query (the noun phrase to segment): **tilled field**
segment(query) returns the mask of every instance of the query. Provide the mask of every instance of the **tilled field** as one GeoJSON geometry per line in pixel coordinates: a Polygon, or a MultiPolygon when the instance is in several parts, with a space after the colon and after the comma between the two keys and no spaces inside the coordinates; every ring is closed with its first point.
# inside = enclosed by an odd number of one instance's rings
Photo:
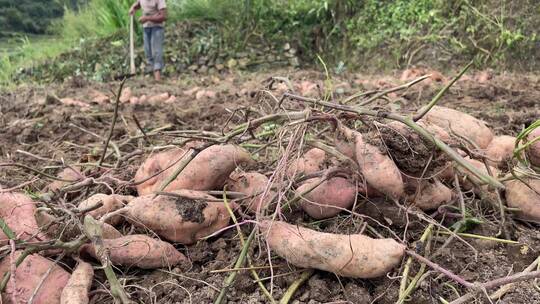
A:
{"type": "Polygon", "coordinates": [[[435,107],[417,122],[440,142],[402,123],[419,112],[455,75],[413,68],[390,76],[350,74],[327,79],[318,72],[282,70],[260,74],[231,74],[173,81],[155,85],[141,79],[128,80],[116,102],[120,83],[96,84],[75,78],[50,87],[24,87],[0,94],[0,215],[16,235],[11,243],[0,232],[0,273],[13,270],[15,258],[11,251],[33,250],[46,257],[42,273],[23,262],[14,280],[9,281],[2,296],[2,302],[54,303],[60,297],[58,285],[49,283],[62,268],[66,279],[81,260],[95,267],[88,298],[91,303],[112,303],[122,293],[137,303],[216,303],[221,295],[224,303],[287,303],[446,303],[471,293],[464,303],[540,303],[540,296],[534,277],[510,286],[493,281],[520,273],[536,271],[540,246],[537,212],[540,196],[528,187],[517,189],[518,194],[528,193],[530,210],[510,208],[508,183],[513,173],[535,188],[539,179],[525,151],[519,159],[511,156],[515,138],[540,118],[540,82],[537,77],[524,75],[493,75],[488,72],[469,72],[446,92],[437,105],[473,115],[464,121],[452,118],[450,109],[435,107]],[[489,144],[501,134],[514,137],[511,143],[500,144],[500,157],[489,153],[489,144]],[[87,200],[97,194],[119,194],[106,212],[110,195],[87,200]],[[37,221],[29,224],[16,217],[34,213],[37,221]],[[425,74],[432,76],[412,86],[401,86],[425,74]],[[123,238],[148,236],[138,248],[136,240],[123,238]],[[102,269],[113,269],[117,283],[102,269]],[[389,247],[381,247],[380,238],[387,238],[389,247]],[[43,229],[38,233],[30,228],[36,224],[43,229]],[[472,283],[486,283],[484,291],[472,283]],[[96,225],[104,228],[103,233],[93,231],[96,225]],[[23,193],[15,200],[9,193],[23,193]],[[160,238],[157,247],[147,247],[160,238]],[[108,229],[117,230],[109,239],[108,229]],[[473,164],[472,172],[462,165],[473,164]],[[356,238],[359,233],[372,239],[356,238]]]}

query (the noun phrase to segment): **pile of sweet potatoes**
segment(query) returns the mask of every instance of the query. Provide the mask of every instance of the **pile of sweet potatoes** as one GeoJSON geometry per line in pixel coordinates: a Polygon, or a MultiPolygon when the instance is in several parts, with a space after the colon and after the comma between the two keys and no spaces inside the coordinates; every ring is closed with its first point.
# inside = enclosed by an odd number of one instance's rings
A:
{"type": "MultiPolygon", "coordinates": [[[[301,212],[305,219],[324,219],[347,213],[358,213],[357,202],[374,199],[428,211],[456,201],[456,187],[482,195],[493,190],[479,180],[477,176],[443,154],[430,142],[402,123],[381,120],[373,123],[374,129],[364,130],[337,122],[334,147],[305,149],[292,158],[288,155],[278,155],[286,160],[280,171],[261,171],[248,151],[236,144],[212,144],[198,142],[151,154],[141,163],[130,184],[134,190],[128,195],[98,193],[65,197],[74,209],[64,214],[21,193],[10,192],[0,193],[0,212],[3,228],[0,232],[0,245],[7,245],[10,238],[28,242],[52,240],[72,241],[88,233],[75,220],[85,215],[100,221],[100,239],[88,239],[72,254],[77,265],[71,272],[39,254],[29,255],[16,270],[2,295],[2,301],[9,303],[15,298],[25,302],[33,295],[35,303],[87,303],[93,279],[93,264],[99,265],[104,256],[100,246],[106,248],[107,259],[115,266],[148,269],[174,266],[189,260],[189,254],[184,255],[184,248],[231,228],[231,214],[247,215],[250,220],[255,222],[269,249],[292,265],[303,268],[314,268],[353,278],[372,278],[382,276],[400,264],[407,245],[392,239],[375,239],[359,233],[336,234],[317,231],[270,218],[270,214],[280,215],[288,209],[301,212]],[[415,163],[404,164],[410,152],[410,159],[422,158],[415,163]],[[39,281],[49,269],[53,269],[44,281],[39,281]]],[[[455,149],[474,167],[483,174],[501,177],[515,162],[516,138],[505,135],[495,136],[487,125],[470,115],[436,105],[417,123],[434,137],[455,149]]],[[[508,206],[514,208],[516,216],[521,219],[540,222],[540,180],[528,177],[506,180],[504,194],[508,206]]],[[[58,194],[68,183],[83,180],[83,174],[77,170],[69,168],[59,174],[60,179],[43,189],[58,194]]],[[[531,131],[526,140],[532,142],[524,153],[528,164],[540,166],[540,141],[534,141],[540,134],[539,129],[531,131]]],[[[0,261],[0,277],[10,271],[14,262],[10,256],[0,261]]],[[[17,258],[22,252],[17,250],[12,257],[17,258]]]]}

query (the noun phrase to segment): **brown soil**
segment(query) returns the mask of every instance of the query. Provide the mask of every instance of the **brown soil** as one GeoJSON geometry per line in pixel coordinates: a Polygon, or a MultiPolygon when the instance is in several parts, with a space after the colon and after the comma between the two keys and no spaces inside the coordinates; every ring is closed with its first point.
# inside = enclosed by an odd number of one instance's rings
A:
{"type": "MultiPolygon", "coordinates": [[[[157,136],[150,137],[154,146],[164,146],[181,140],[173,131],[194,129],[220,132],[227,124],[232,125],[244,122],[246,118],[232,113],[236,108],[249,107],[257,112],[273,108],[268,100],[260,101],[258,90],[263,87],[268,76],[287,76],[295,84],[305,80],[324,86],[324,75],[318,72],[281,70],[267,73],[208,76],[197,79],[168,80],[162,84],[152,86],[148,80],[132,79],[126,82],[136,96],[167,92],[178,97],[174,104],[120,104],[118,121],[111,140],[117,143],[127,142],[121,149],[122,157],[133,153],[132,157],[123,159],[118,169],[112,169],[114,177],[129,181],[148,153],[135,153],[147,145],[142,138],[132,138],[140,133],[133,117],[137,118],[146,133],[171,124],[157,136]],[[215,92],[215,96],[197,99],[185,92],[197,86],[215,92]]],[[[53,174],[58,173],[64,164],[94,163],[98,161],[112,118],[113,104],[93,105],[87,109],[44,101],[47,94],[87,101],[93,89],[108,93],[117,89],[118,84],[68,83],[43,87],[23,87],[0,95],[0,163],[15,162],[53,174]]],[[[139,303],[213,303],[241,250],[237,235],[233,228],[217,237],[189,246],[177,246],[190,260],[191,264],[176,268],[150,271],[118,268],[117,272],[131,297],[139,303]]],[[[487,83],[468,80],[458,82],[441,101],[443,105],[467,112],[486,121],[499,134],[516,135],[521,129],[540,117],[540,82],[538,77],[523,75],[497,75],[487,83]]],[[[521,271],[540,254],[540,231],[538,227],[517,222],[513,230],[517,244],[506,244],[469,238],[453,242],[433,261],[470,281],[485,281],[521,271]]],[[[318,270],[295,294],[293,303],[396,303],[403,264],[385,277],[371,280],[340,278],[318,270]]],[[[407,213],[391,204],[361,199],[355,211],[372,216],[381,226],[369,220],[384,236],[404,238],[413,248],[428,223],[412,213],[407,213]]],[[[441,297],[450,301],[466,291],[450,280],[433,271],[411,296],[409,303],[438,303],[441,297]]],[[[372,105],[380,108],[411,112],[423,105],[443,86],[433,82],[430,86],[419,86],[389,96],[389,100],[372,105]]],[[[400,83],[396,77],[386,77],[359,75],[336,76],[334,97],[338,100],[359,90],[400,83]]],[[[302,223],[324,231],[347,233],[358,232],[362,225],[360,219],[346,214],[314,224],[305,214],[294,211],[284,215],[292,222],[302,223]]],[[[241,271],[227,293],[228,303],[268,303],[249,272],[241,271]]],[[[276,299],[280,298],[288,287],[299,275],[297,269],[282,260],[274,259],[274,278],[270,284],[271,272],[267,268],[257,271],[276,299]]],[[[498,213],[471,193],[466,193],[466,201],[472,213],[483,222],[467,232],[481,235],[496,236],[498,213]]],[[[21,168],[0,167],[0,186],[7,188],[35,179],[23,188],[27,194],[39,193],[49,181],[21,168]]],[[[540,303],[540,294],[531,281],[517,284],[499,303],[540,303]]],[[[97,270],[90,303],[114,303],[101,282],[106,282],[103,271],[97,270]]],[[[407,171],[416,172],[425,166],[425,157],[430,155],[432,148],[419,144],[413,146],[421,159],[406,164],[407,171]]],[[[254,265],[268,266],[266,251],[259,251],[258,246],[252,246],[249,252],[254,265]]],[[[75,203],[96,192],[108,192],[105,186],[96,186],[69,200],[75,203]]],[[[387,133],[392,148],[403,152],[399,157],[408,158],[411,151],[387,133]]],[[[439,248],[448,236],[442,234],[436,237],[433,248],[439,248]]],[[[289,102],[284,104],[287,108],[298,109],[304,107],[301,103],[289,102]]],[[[448,228],[456,219],[436,217],[448,228]]],[[[88,176],[99,174],[86,166],[84,173],[88,176]]],[[[121,194],[136,194],[136,190],[127,188],[121,194]]],[[[476,303],[490,303],[480,294],[476,303]]],[[[115,157],[108,157],[105,162],[114,165],[115,157]]],[[[319,92],[298,92],[316,97],[319,92]]],[[[420,265],[413,263],[412,276],[420,265]]],[[[279,98],[280,88],[273,93],[279,98]]],[[[244,234],[250,233],[244,226],[244,234]]],[[[74,264],[68,258],[67,265],[74,264]]]]}

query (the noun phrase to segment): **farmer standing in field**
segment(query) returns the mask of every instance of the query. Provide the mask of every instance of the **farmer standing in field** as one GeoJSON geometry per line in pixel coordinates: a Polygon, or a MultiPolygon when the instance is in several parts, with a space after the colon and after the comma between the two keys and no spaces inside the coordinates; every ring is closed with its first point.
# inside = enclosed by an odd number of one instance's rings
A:
{"type": "Polygon", "coordinates": [[[137,9],[142,9],[142,15],[139,20],[143,27],[144,49],[147,60],[147,72],[153,71],[155,81],[161,81],[161,71],[164,65],[163,58],[164,30],[164,23],[167,18],[167,13],[165,0],[137,0],[131,7],[129,11],[130,16],[134,14],[137,9]]]}

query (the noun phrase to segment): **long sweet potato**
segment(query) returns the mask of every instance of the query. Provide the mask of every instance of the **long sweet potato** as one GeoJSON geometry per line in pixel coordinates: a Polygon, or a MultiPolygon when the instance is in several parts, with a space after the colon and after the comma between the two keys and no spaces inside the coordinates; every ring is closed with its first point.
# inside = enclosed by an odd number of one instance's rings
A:
{"type": "MultiPolygon", "coordinates": [[[[34,213],[36,209],[35,203],[30,198],[23,194],[14,192],[8,192],[4,193],[0,193],[0,216],[7,225],[15,234],[20,240],[32,241],[47,240],[47,236],[39,231],[38,225],[34,217],[34,213]]],[[[4,245],[8,238],[0,228],[0,245],[4,245]]]]}
{"type": "Polygon", "coordinates": [[[319,232],[278,221],[262,221],[261,226],[262,232],[271,250],[288,262],[298,267],[309,268],[314,268],[331,272],[344,277],[363,278],[372,278],[384,275],[400,262],[404,254],[404,246],[392,239],[373,239],[360,234],[344,235],[319,232]]]}
{"type": "Polygon", "coordinates": [[[506,199],[509,207],[518,208],[521,210],[515,214],[520,218],[537,222],[540,222],[540,180],[534,179],[525,179],[526,184],[518,180],[509,181],[505,183],[506,189],[506,199]]]}
{"type": "MultiPolygon", "coordinates": [[[[66,285],[70,277],[69,273],[53,262],[37,254],[33,254],[26,257],[22,263],[16,268],[15,275],[16,286],[13,285],[13,280],[9,281],[4,292],[2,294],[2,302],[8,304],[14,304],[27,303],[35,292],[33,304],[53,304],[60,303],[61,294],[62,290],[66,285]],[[14,293],[18,303],[12,303],[11,299],[14,293]],[[53,269],[46,275],[51,267],[53,269]]],[[[0,260],[0,277],[3,277],[6,272],[10,271],[11,262],[9,257],[0,260]]],[[[17,259],[23,251],[17,251],[15,255],[17,259]]]]}
{"type": "MultiPolygon", "coordinates": [[[[167,240],[184,244],[191,244],[196,242],[200,238],[210,235],[222,228],[226,227],[230,220],[230,216],[223,202],[209,201],[214,199],[209,195],[200,192],[187,190],[177,190],[171,192],[183,197],[164,195],[160,195],[154,198],[154,195],[150,195],[138,197],[133,200],[128,204],[127,219],[135,225],[144,228],[148,228],[167,240]]],[[[235,207],[235,203],[230,203],[231,207],[235,207]]]]}
{"type": "Polygon", "coordinates": [[[480,120],[468,114],[452,109],[440,106],[434,106],[422,119],[423,121],[437,125],[450,133],[455,132],[456,134],[469,139],[476,143],[480,148],[484,149],[488,147],[494,136],[492,131],[480,120]]]}
{"type": "Polygon", "coordinates": [[[342,128],[343,132],[348,139],[354,141],[355,145],[355,156],[361,172],[368,183],[378,191],[387,195],[396,200],[404,194],[404,183],[402,179],[401,173],[395,163],[386,155],[380,151],[377,147],[370,144],[364,140],[361,133],[346,128],[342,128]]]}
{"type": "Polygon", "coordinates": [[[488,161],[489,165],[496,167],[501,165],[512,157],[516,139],[517,138],[510,136],[503,135],[494,137],[490,144],[488,146],[485,151],[488,161]]]}
{"type": "MultiPolygon", "coordinates": [[[[318,186],[303,196],[300,202],[301,207],[307,214],[316,219],[320,219],[332,217],[338,214],[344,209],[351,207],[354,203],[357,191],[355,185],[345,178],[339,177],[334,177],[323,182],[318,186]]],[[[308,180],[296,189],[296,194],[299,195],[314,187],[318,183],[320,182],[320,178],[314,178],[308,180]]]]}
{"type": "MultiPolygon", "coordinates": [[[[533,165],[538,166],[540,167],[540,140],[534,143],[528,147],[528,149],[527,153],[530,161],[533,165]]],[[[530,133],[529,132],[528,139],[529,141],[533,141],[535,138],[540,137],[540,127],[539,127],[535,129],[530,133]]]]}
{"type": "MultiPolygon", "coordinates": [[[[111,262],[115,265],[130,266],[134,266],[145,269],[149,269],[165,267],[170,267],[178,264],[188,259],[182,253],[178,251],[169,243],[143,235],[130,235],[119,238],[103,240],[104,246],[109,249],[109,254],[111,262]]],[[[81,253],[85,253],[96,258],[95,247],[91,244],[86,244],[81,247],[81,253]]]]}
{"type": "MultiPolygon", "coordinates": [[[[231,173],[240,164],[253,162],[248,152],[238,146],[232,145],[214,145],[200,152],[164,190],[169,191],[181,189],[202,190],[214,190],[222,187],[231,173]]],[[[155,154],[146,160],[136,173],[135,178],[136,181],[141,181],[162,171],[177,161],[177,163],[170,168],[143,183],[139,184],[137,188],[139,195],[144,195],[157,191],[162,184],[175,170],[180,165],[178,161],[188,150],[179,148],[155,154]]]]}
{"type": "Polygon", "coordinates": [[[70,278],[65,287],[62,291],[61,298],[61,304],[89,304],[89,297],[88,293],[91,287],[94,274],[93,268],[90,264],[83,261],[80,261],[77,266],[72,273],[70,278]]]}
{"type": "MultiPolygon", "coordinates": [[[[98,219],[104,215],[111,212],[121,208],[128,204],[133,198],[132,196],[128,196],[113,194],[109,195],[105,194],[96,194],[78,204],[79,209],[83,209],[91,207],[96,205],[101,202],[103,206],[89,212],[87,214],[91,215],[93,218],[98,219]]],[[[112,225],[117,225],[123,221],[122,216],[118,215],[108,218],[106,222],[112,225]]]]}
{"type": "Polygon", "coordinates": [[[253,212],[256,213],[265,208],[270,198],[271,198],[274,192],[270,190],[266,198],[262,196],[270,180],[264,175],[257,172],[243,172],[239,173],[233,172],[229,178],[228,185],[230,191],[239,192],[245,194],[248,198],[241,200],[240,203],[245,204],[248,209],[253,212]]]}

